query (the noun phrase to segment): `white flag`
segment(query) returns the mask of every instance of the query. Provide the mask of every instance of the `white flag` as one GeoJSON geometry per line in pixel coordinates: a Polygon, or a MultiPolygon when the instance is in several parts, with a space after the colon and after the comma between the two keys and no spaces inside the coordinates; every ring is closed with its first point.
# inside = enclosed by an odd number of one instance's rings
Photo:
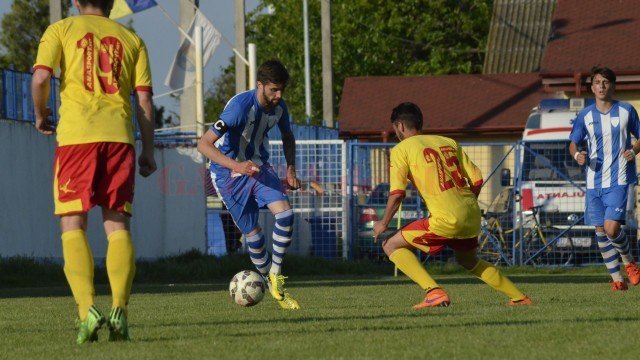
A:
{"type": "MultiPolygon", "coordinates": [[[[165,85],[174,90],[179,89],[193,85],[195,81],[195,45],[185,37],[181,43],[165,81],[165,85]]],[[[187,32],[192,39],[194,39],[195,27],[198,26],[202,27],[203,37],[203,68],[206,64],[219,44],[221,39],[221,34],[197,8],[196,12],[187,32]]]]}

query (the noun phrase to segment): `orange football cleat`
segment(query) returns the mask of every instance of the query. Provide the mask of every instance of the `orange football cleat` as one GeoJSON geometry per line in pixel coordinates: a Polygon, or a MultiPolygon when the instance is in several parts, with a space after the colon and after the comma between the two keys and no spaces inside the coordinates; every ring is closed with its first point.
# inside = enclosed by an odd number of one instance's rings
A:
{"type": "Polygon", "coordinates": [[[528,297],[526,296],[522,299],[517,301],[511,300],[506,304],[510,306],[528,305],[532,305],[533,303],[533,301],[528,297]]]}
{"type": "Polygon", "coordinates": [[[414,309],[418,309],[428,307],[446,307],[450,305],[450,300],[447,294],[440,288],[436,288],[429,291],[426,295],[425,299],[420,303],[413,306],[414,309]]]}
{"type": "Polygon", "coordinates": [[[625,269],[630,283],[634,286],[638,285],[639,282],[640,284],[640,268],[637,264],[633,263],[625,265],[625,269]]]}

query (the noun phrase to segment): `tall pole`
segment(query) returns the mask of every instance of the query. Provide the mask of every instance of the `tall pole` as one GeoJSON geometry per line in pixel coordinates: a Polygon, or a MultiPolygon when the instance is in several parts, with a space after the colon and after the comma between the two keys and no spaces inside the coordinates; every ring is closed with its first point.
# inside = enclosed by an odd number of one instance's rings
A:
{"type": "Polygon", "coordinates": [[[49,0],[50,18],[50,24],[52,24],[62,19],[62,10],[61,1],[63,0],[49,0]]]}
{"type": "Polygon", "coordinates": [[[331,0],[323,0],[321,3],[321,29],[322,51],[322,76],[323,110],[323,117],[326,127],[333,128],[334,126],[334,105],[332,56],[331,4],[331,0]]]}
{"type": "Polygon", "coordinates": [[[203,74],[203,30],[201,26],[196,26],[194,30],[195,52],[195,65],[196,79],[195,83],[196,89],[195,88],[196,98],[196,134],[199,139],[204,133],[204,97],[203,74]]]}
{"type": "MultiPolygon", "coordinates": [[[[50,25],[58,21],[62,20],[62,0],[49,0],[50,21],[50,25]]],[[[59,67],[55,71],[54,76],[59,77],[61,71],[59,67]]]]}
{"type": "Polygon", "coordinates": [[[311,101],[311,85],[310,66],[309,43],[308,13],[308,0],[303,0],[303,12],[304,34],[304,51],[305,73],[305,95],[306,113],[307,121],[310,121],[311,117],[312,110],[311,101]]]}
{"type": "Polygon", "coordinates": [[[257,65],[256,43],[248,43],[249,71],[249,89],[253,90],[256,88],[257,78],[257,65]]]}
{"type": "MultiPolygon", "coordinates": [[[[246,45],[245,44],[245,0],[235,0],[235,48],[242,57],[246,57],[245,52],[246,45]]],[[[246,65],[242,58],[237,54],[235,55],[236,93],[244,92],[247,88],[247,76],[246,65]]]]}
{"type": "MultiPolygon", "coordinates": [[[[196,103],[196,87],[190,86],[184,89],[180,97],[180,119],[181,131],[198,133],[199,124],[197,124],[196,103]]],[[[195,15],[196,9],[199,5],[199,0],[180,0],[180,27],[186,31],[195,15]]],[[[183,37],[181,37],[182,42],[183,37]]]]}

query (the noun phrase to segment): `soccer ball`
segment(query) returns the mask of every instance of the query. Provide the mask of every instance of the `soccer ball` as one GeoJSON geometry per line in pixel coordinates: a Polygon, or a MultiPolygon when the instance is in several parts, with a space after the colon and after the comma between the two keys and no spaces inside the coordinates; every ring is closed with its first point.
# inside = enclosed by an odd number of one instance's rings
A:
{"type": "Polygon", "coordinates": [[[235,274],[230,283],[229,289],[231,300],[237,304],[247,307],[257,305],[263,298],[265,293],[266,285],[264,280],[261,275],[256,272],[248,270],[245,270],[235,274]]]}

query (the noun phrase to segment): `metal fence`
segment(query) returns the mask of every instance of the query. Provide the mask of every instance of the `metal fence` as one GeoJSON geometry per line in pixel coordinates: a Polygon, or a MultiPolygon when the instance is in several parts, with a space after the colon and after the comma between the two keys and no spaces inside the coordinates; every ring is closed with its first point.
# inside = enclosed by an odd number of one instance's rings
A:
{"type": "MultiPolygon", "coordinates": [[[[583,225],[585,171],[576,167],[569,155],[567,142],[531,141],[514,143],[461,144],[471,159],[482,171],[485,181],[479,200],[483,215],[482,232],[479,237],[479,254],[486,260],[502,265],[571,266],[601,263],[593,227],[583,225]]],[[[338,130],[296,124],[291,124],[297,140],[297,171],[304,184],[299,191],[288,191],[295,213],[293,254],[331,258],[362,258],[380,260],[385,258],[381,245],[372,243],[373,224],[383,215],[389,192],[389,153],[394,143],[365,143],[338,140],[338,130]]],[[[0,119],[34,122],[34,115],[30,88],[31,74],[0,68],[0,119]]],[[[210,254],[221,255],[244,250],[242,236],[210,187],[207,193],[207,249],[210,254]]],[[[388,234],[416,219],[428,216],[428,210],[416,190],[410,187],[398,215],[390,225],[388,234]]],[[[634,255],[638,256],[638,224],[636,207],[638,186],[630,189],[624,231],[631,242],[634,255]]],[[[157,146],[194,146],[194,133],[158,133],[157,146]]],[[[285,179],[286,169],[281,140],[271,140],[271,163],[285,179]]],[[[273,216],[265,209],[261,211],[260,223],[267,235],[273,230],[273,216]]],[[[53,110],[59,107],[59,79],[52,79],[50,105],[53,110]]],[[[446,251],[433,259],[421,254],[424,260],[451,261],[452,253],[446,251]]],[[[276,131],[269,134],[272,139],[280,139],[276,131]]],[[[54,111],[53,118],[57,121],[58,114],[54,111]]]]}
{"type": "MultiPolygon", "coordinates": [[[[341,140],[297,140],[296,159],[297,176],[303,180],[302,187],[295,191],[287,191],[295,216],[294,220],[293,241],[288,253],[303,256],[316,256],[331,259],[349,257],[349,246],[347,232],[347,197],[343,192],[345,188],[346,158],[346,143],[341,140]]],[[[212,185],[207,192],[208,205],[207,209],[208,253],[219,256],[230,253],[246,251],[243,236],[237,229],[226,209],[215,194],[212,185]]],[[[286,163],[281,141],[270,141],[271,152],[270,163],[283,180],[286,179],[286,163]]],[[[259,224],[263,230],[268,244],[270,244],[274,225],[274,218],[268,209],[260,209],[259,224]]]]}
{"type": "MultiPolygon", "coordinates": [[[[583,225],[584,205],[584,171],[576,166],[568,151],[568,142],[507,143],[461,144],[471,159],[482,171],[485,181],[479,200],[483,215],[482,230],[478,240],[480,256],[490,262],[506,266],[519,265],[548,266],[576,266],[601,263],[602,259],[596,243],[594,227],[583,225]]],[[[348,186],[351,190],[350,224],[351,254],[357,258],[381,259],[385,256],[379,244],[374,244],[372,240],[374,222],[383,216],[389,192],[389,151],[394,144],[378,143],[372,144],[355,142],[349,144],[349,165],[348,186]]],[[[413,188],[409,187],[398,216],[392,221],[388,234],[414,220],[428,215],[428,211],[413,188]]],[[[631,189],[626,224],[623,228],[631,242],[634,255],[638,255],[637,224],[635,208],[635,189],[631,189]]],[[[423,260],[440,261],[452,261],[452,252],[446,251],[434,258],[422,255],[423,260]]]]}
{"type": "MultiPolygon", "coordinates": [[[[31,82],[32,74],[8,69],[0,69],[0,98],[2,99],[0,109],[0,118],[20,121],[35,122],[33,103],[31,95],[31,82]]],[[[48,106],[52,109],[57,109],[60,103],[59,92],[59,79],[51,78],[51,94],[48,106]]],[[[53,112],[52,119],[57,122],[58,116],[57,112],[53,112]]]]}

